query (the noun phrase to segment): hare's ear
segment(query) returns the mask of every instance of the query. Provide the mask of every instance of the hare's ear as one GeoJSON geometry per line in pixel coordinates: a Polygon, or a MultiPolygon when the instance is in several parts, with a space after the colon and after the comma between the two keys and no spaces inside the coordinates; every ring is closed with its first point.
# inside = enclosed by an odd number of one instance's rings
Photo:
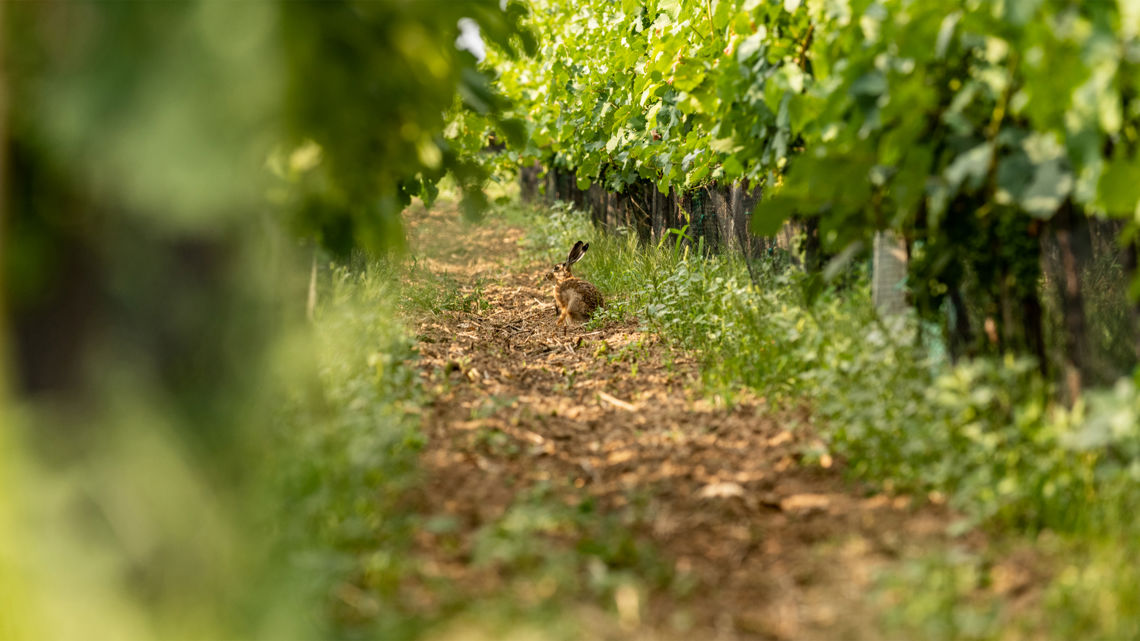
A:
{"type": "Polygon", "coordinates": [[[570,251],[566,263],[567,266],[574,263],[580,258],[583,251],[582,245],[583,245],[582,241],[577,241],[570,251]]]}
{"type": "Polygon", "coordinates": [[[568,264],[573,264],[580,260],[588,249],[589,245],[588,243],[583,244],[582,241],[578,241],[571,253],[570,259],[568,260],[568,264]]]}

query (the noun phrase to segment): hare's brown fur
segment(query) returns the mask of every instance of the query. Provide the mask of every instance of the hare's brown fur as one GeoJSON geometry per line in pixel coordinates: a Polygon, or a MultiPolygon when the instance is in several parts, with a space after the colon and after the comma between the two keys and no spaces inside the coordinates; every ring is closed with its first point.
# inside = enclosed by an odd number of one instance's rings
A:
{"type": "Polygon", "coordinates": [[[555,265],[551,271],[547,273],[546,278],[555,281],[554,297],[559,316],[556,324],[566,326],[569,320],[583,322],[589,318],[595,310],[604,304],[603,298],[599,290],[591,283],[574,277],[571,271],[571,265],[581,259],[589,245],[578,241],[571,251],[567,261],[555,265]]]}
{"type": "Polygon", "coordinates": [[[577,322],[585,322],[603,303],[603,297],[597,288],[589,282],[571,276],[555,284],[555,301],[560,313],[557,324],[564,324],[568,317],[577,322]]]}

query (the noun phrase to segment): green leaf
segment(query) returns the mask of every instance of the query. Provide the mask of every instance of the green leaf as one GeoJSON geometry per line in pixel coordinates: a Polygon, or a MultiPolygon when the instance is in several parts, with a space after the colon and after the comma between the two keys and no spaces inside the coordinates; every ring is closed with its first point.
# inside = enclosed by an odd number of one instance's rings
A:
{"type": "Polygon", "coordinates": [[[886,93],[888,87],[886,79],[882,72],[878,70],[873,70],[862,75],[855,80],[851,85],[850,92],[855,95],[878,96],[886,93]]]}
{"type": "MultiPolygon", "coordinates": [[[[737,48],[736,53],[737,61],[741,63],[747,62],[751,57],[759,51],[765,40],[767,33],[765,28],[760,27],[757,31],[743,40],[737,48]]],[[[741,13],[745,21],[744,31],[748,31],[747,14],[741,13]]]]}
{"type": "Polygon", "coordinates": [[[738,11],[733,18],[733,30],[739,34],[745,34],[751,32],[751,17],[748,11],[738,11]]]}
{"type": "Polygon", "coordinates": [[[785,64],[779,72],[786,81],[786,86],[794,93],[801,93],[804,89],[806,79],[806,75],[803,70],[797,64],[785,64]]]}
{"type": "Polygon", "coordinates": [[[472,221],[478,221],[482,219],[484,214],[489,206],[489,202],[481,184],[477,185],[473,184],[464,187],[462,193],[461,210],[465,219],[472,221]]]}
{"type": "Polygon", "coordinates": [[[767,79],[764,85],[764,103],[772,113],[777,113],[779,109],[781,101],[787,91],[786,86],[781,86],[778,76],[774,75],[767,79]]]}
{"type": "Polygon", "coordinates": [[[699,183],[706,177],[707,177],[711,169],[711,166],[707,164],[703,164],[696,167],[686,175],[685,181],[687,185],[691,186],[699,183]]]}
{"type": "Polygon", "coordinates": [[[1072,190],[1074,182],[1073,176],[1060,160],[1051,160],[1037,166],[1033,181],[1025,192],[1020,200],[1021,207],[1033,217],[1041,219],[1049,219],[1060,208],[1062,203],[1072,190]]]}
{"type": "Polygon", "coordinates": [[[726,177],[730,180],[739,177],[743,175],[745,171],[744,167],[738,159],[734,156],[730,156],[725,159],[722,166],[726,177]]]}
{"type": "Polygon", "coordinates": [[[711,87],[709,82],[705,82],[696,88],[691,95],[693,100],[698,104],[699,108],[696,112],[711,115],[716,115],[721,104],[722,104],[714,88],[711,87]]]}
{"type": "Polygon", "coordinates": [[[650,107],[645,116],[647,124],[651,126],[656,125],[656,118],[659,110],[661,109],[662,103],[656,102],[650,107]]]}
{"type": "Polygon", "coordinates": [[[687,92],[691,91],[703,82],[706,73],[698,61],[691,61],[685,64],[679,65],[674,75],[674,79],[673,86],[678,90],[687,92]]]}
{"type": "Polygon", "coordinates": [[[1069,170],[1064,148],[1054,136],[1049,134],[1032,134],[1024,139],[1022,143],[1026,156],[1034,165],[1034,178],[1020,198],[1020,206],[1034,218],[1046,219],[1052,216],[1060,207],[1062,202],[1072,190],[1074,182],[1072,174],[1069,170]]]}
{"type": "Polygon", "coordinates": [[[968,189],[975,190],[980,186],[988,170],[993,154],[993,144],[989,142],[984,142],[958,156],[945,170],[944,176],[954,190],[959,190],[965,182],[968,189]]]}
{"type": "Polygon", "coordinates": [[[940,59],[944,58],[946,54],[956,27],[962,16],[961,11],[956,11],[947,15],[943,20],[940,26],[935,45],[935,56],[940,59]]]}
{"type": "Polygon", "coordinates": [[[1137,209],[1137,205],[1140,200],[1140,160],[1132,158],[1118,158],[1109,162],[1100,179],[1097,190],[1100,202],[1109,214],[1116,216],[1131,216],[1137,209]]]}
{"type": "Polygon", "coordinates": [[[995,201],[1001,204],[1012,204],[1021,198],[1034,176],[1034,169],[1033,165],[1024,153],[1015,153],[1003,157],[997,164],[995,201]]]}
{"type": "Polygon", "coordinates": [[[771,198],[758,202],[753,210],[751,225],[752,231],[763,236],[772,236],[779,232],[785,222],[794,212],[794,200],[780,195],[777,195],[771,198]]]}
{"type": "Polygon", "coordinates": [[[734,153],[739,147],[736,143],[735,139],[731,138],[719,138],[712,140],[709,144],[709,148],[713,151],[720,153],[734,153]]]}
{"type": "Polygon", "coordinates": [[[797,96],[790,100],[788,106],[788,123],[791,129],[796,132],[802,131],[807,125],[815,120],[821,111],[823,106],[822,102],[817,97],[806,94],[797,96]]]}
{"type": "Polygon", "coordinates": [[[730,0],[717,0],[714,4],[712,19],[714,29],[719,32],[723,32],[730,20],[734,2],[730,0]]]}
{"type": "Polygon", "coordinates": [[[658,7],[659,10],[669,15],[674,20],[678,18],[681,12],[681,0],[660,0],[658,7]]]}
{"type": "Polygon", "coordinates": [[[510,145],[516,147],[520,147],[524,145],[527,137],[526,125],[523,121],[516,118],[505,118],[498,122],[510,145]]]}

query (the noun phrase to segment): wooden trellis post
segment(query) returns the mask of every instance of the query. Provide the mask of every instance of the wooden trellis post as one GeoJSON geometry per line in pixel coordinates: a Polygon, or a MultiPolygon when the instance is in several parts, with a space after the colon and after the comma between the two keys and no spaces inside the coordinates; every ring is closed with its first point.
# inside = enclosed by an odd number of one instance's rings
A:
{"type": "Polygon", "coordinates": [[[872,295],[874,305],[882,316],[896,316],[904,313],[907,307],[904,286],[907,270],[907,259],[905,242],[902,238],[890,231],[880,231],[875,234],[873,246],[872,295]]]}

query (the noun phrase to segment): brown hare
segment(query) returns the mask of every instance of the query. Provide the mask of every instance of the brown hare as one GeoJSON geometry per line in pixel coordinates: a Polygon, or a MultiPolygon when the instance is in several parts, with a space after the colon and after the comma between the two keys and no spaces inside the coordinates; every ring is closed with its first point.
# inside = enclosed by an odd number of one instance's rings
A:
{"type": "Polygon", "coordinates": [[[572,248],[566,261],[555,265],[545,276],[546,280],[555,281],[554,298],[559,315],[556,325],[563,325],[565,332],[569,321],[584,322],[592,315],[595,310],[604,304],[600,291],[591,283],[574,277],[571,271],[571,266],[582,258],[590,245],[579,240],[572,248]]]}

